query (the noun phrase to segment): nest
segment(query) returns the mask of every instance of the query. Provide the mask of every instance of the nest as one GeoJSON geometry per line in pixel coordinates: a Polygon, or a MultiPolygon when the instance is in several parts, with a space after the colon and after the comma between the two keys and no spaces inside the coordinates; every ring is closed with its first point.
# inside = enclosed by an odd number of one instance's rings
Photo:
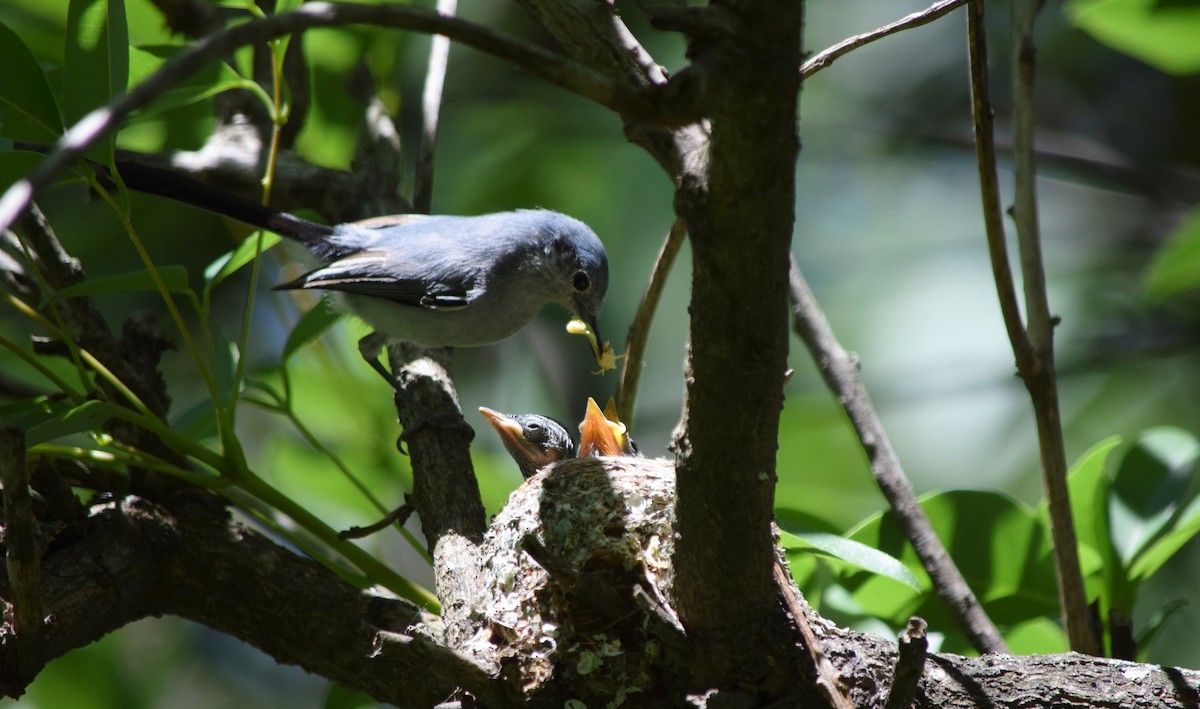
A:
{"type": "Polygon", "coordinates": [[[499,668],[524,693],[534,693],[552,680],[572,694],[571,686],[590,695],[600,691],[616,700],[654,685],[660,648],[654,625],[678,625],[666,601],[670,591],[674,525],[674,468],[668,461],[627,458],[568,460],[538,473],[517,489],[487,530],[480,556],[479,590],[466,619],[474,626],[467,646],[460,649],[486,665],[499,668]]]}

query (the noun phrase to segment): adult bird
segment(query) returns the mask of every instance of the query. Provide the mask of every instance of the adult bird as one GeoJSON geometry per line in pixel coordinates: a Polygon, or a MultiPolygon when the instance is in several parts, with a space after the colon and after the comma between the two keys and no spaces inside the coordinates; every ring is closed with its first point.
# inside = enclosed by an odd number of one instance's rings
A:
{"type": "Polygon", "coordinates": [[[359,316],[377,332],[359,343],[365,359],[395,386],[376,358],[385,340],[407,341],[426,347],[487,345],[507,338],[519,331],[546,305],[559,304],[589,326],[599,342],[597,320],[609,282],[607,255],[602,242],[586,224],[560,213],[537,208],[473,216],[394,215],[335,225],[320,224],[243,199],[170,170],[123,159],[116,162],[120,178],[131,189],[171,198],[286,237],[302,244],[317,262],[314,269],[277,289],[315,289],[334,294],[334,305],[359,316]]]}

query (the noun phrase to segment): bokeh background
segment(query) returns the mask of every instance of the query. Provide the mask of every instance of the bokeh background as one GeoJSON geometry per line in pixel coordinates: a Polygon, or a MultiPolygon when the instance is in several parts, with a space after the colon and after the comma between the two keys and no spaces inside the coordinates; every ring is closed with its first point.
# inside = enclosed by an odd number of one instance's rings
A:
{"type": "MultiPolygon", "coordinates": [[[[904,466],[919,493],[962,488],[1000,491],[1031,507],[1042,497],[1033,421],[1000,319],[985,249],[970,128],[964,17],[961,12],[860,49],[805,82],[802,94],[794,253],[844,346],[860,355],[863,376],[904,466]]],[[[1146,273],[1164,244],[1200,199],[1200,76],[1160,70],[1100,43],[1069,21],[1070,4],[1049,3],[1040,17],[1038,95],[1039,201],[1052,309],[1063,321],[1057,332],[1064,428],[1071,461],[1103,438],[1167,424],[1200,433],[1196,300],[1185,296],[1152,306],[1146,298],[1146,273]]],[[[438,151],[434,212],[469,214],[541,205],[588,222],[607,244],[614,273],[600,327],[620,350],[656,253],[673,217],[671,184],[652,159],[624,139],[620,122],[606,111],[470,49],[452,50],[438,151]]],[[[239,642],[175,618],[142,621],[52,664],[17,707],[355,706],[360,700],[296,669],[283,667],[239,642]]],[[[520,335],[493,347],[456,353],[454,367],[462,406],[478,434],[473,451],[487,506],[496,511],[521,478],[475,408],[482,405],[511,412],[538,411],[570,423],[580,420],[587,395],[602,400],[615,392],[616,377],[590,375],[585,342],[564,334],[565,314],[549,310],[520,335]]],[[[410,478],[406,460],[395,453],[396,424],[390,396],[353,348],[365,327],[347,320],[288,362],[299,417],[387,506],[398,504],[410,478]]],[[[796,339],[779,442],[778,505],[845,532],[885,508],[851,430],[796,339]]],[[[295,148],[314,163],[345,168],[352,153],[358,117],[341,95],[344,77],[360,60],[368,63],[412,147],[428,38],[362,28],[311,32],[304,41],[312,71],[313,107],[295,148]]],[[[280,416],[248,406],[239,419],[254,467],[338,528],[369,523],[379,513],[280,416]]],[[[690,255],[684,246],[653,326],[633,432],[647,455],[664,455],[682,406],[690,255]]],[[[195,278],[243,234],[219,219],[155,198],[138,198],[134,212],[157,262],[185,264],[195,278]]],[[[1165,664],[1200,667],[1200,546],[1193,542],[1143,589],[1134,621],[1177,599],[1191,601],[1166,624],[1148,659],[1165,664]]],[[[111,212],[76,186],[56,190],[43,203],[69,250],[97,277],[141,268],[111,212]]],[[[805,45],[815,51],[926,6],[910,0],[808,0],[805,45]]],[[[121,133],[120,145],[138,150],[197,149],[211,124],[211,110],[203,103],[137,118],[121,133]]],[[[0,21],[17,30],[48,68],[61,62],[67,0],[3,0],[0,21]]],[[[249,351],[256,379],[278,386],[278,353],[297,314],[294,302],[271,297],[264,286],[249,351]]],[[[1008,7],[992,3],[987,20],[1000,142],[1007,141],[1008,7]]],[[[460,15],[553,46],[513,4],[462,0],[460,15]]],[[[633,3],[622,3],[623,17],[659,62],[674,71],[686,66],[681,38],[652,30],[633,3]]],[[[167,356],[178,420],[206,398],[183,351],[167,356]]],[[[363,544],[428,584],[432,575],[401,536],[388,530],[363,544]]],[[[174,44],[147,0],[127,0],[133,45],[174,44]]],[[[219,326],[234,335],[245,301],[246,280],[234,278],[217,290],[219,326]]],[[[160,308],[153,296],[109,296],[99,303],[116,323],[133,310],[160,308]]],[[[29,326],[1,312],[4,336],[21,342],[29,326]]],[[[283,259],[268,258],[265,283],[276,283],[283,259]]],[[[13,376],[34,378],[7,357],[0,361],[13,376]]],[[[1000,183],[1012,183],[1005,157],[1000,183]]]]}

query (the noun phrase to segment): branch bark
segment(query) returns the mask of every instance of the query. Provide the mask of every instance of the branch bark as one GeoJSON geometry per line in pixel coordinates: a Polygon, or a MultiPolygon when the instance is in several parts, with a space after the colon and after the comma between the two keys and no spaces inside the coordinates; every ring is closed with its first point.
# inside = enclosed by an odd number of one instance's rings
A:
{"type": "Polygon", "coordinates": [[[868,32],[850,37],[818,53],[805,62],[800,68],[801,78],[805,80],[826,67],[842,56],[854,50],[895,33],[927,24],[949,13],[970,0],[940,0],[924,10],[912,13],[898,20],[868,32]]]}
{"type": "Polygon", "coordinates": [[[208,63],[246,45],[313,28],[366,24],[439,34],[520,65],[537,76],[631,117],[649,118],[663,113],[649,97],[564,57],[514,37],[455,18],[446,17],[422,8],[314,2],[308,3],[295,10],[238,25],[204,37],[164,64],[159,70],[125,94],[85,116],[65,134],[38,167],[0,196],[0,233],[8,228],[48,183],[85,152],[94,141],[114,130],[126,117],[208,63]]]}
{"type": "MultiPolygon", "coordinates": [[[[680,634],[661,593],[677,580],[669,565],[675,476],[669,462],[637,459],[593,459],[563,462],[520,487],[486,533],[487,572],[479,577],[477,614],[461,616],[478,639],[474,654],[449,649],[442,628],[405,601],[358,588],[210,507],[184,504],[175,510],[132,496],[93,506],[87,519],[69,523],[44,559],[42,596],[52,623],[38,635],[14,634],[11,614],[0,625],[0,694],[17,697],[48,661],[137,619],[170,613],[208,625],[262,649],[275,658],[402,707],[426,707],[469,694],[484,706],[561,707],[567,697],[611,701],[622,682],[638,676],[645,690],[628,696],[660,706],[685,702],[681,666],[692,661],[688,637],[680,634]],[[543,567],[523,549],[531,531],[555,563],[543,567]],[[540,677],[538,691],[519,692],[531,676],[540,677]],[[518,651],[528,641],[543,651],[532,655],[518,651]],[[553,675],[526,675],[537,668],[551,668],[553,675]],[[558,643],[539,644],[548,632],[558,643]]],[[[1124,709],[1194,707],[1200,698],[1200,672],[1069,654],[1026,657],[995,655],[975,658],[929,653],[914,696],[913,707],[1120,706],[1124,709]]],[[[884,707],[891,687],[898,647],[877,636],[841,630],[803,606],[801,611],[857,707],[884,707]]],[[[794,691],[800,684],[796,667],[766,666],[794,691]]],[[[0,596],[11,599],[10,578],[0,574],[0,596]]]]}
{"type": "Polygon", "coordinates": [[[694,71],[701,73],[712,125],[708,164],[686,173],[676,197],[676,210],[686,222],[693,249],[693,281],[684,417],[673,444],[679,460],[678,539],[674,561],[678,579],[672,591],[681,620],[700,650],[709,680],[719,687],[754,682],[761,671],[766,638],[761,628],[775,606],[772,533],[777,441],[787,357],[787,262],[794,220],[795,164],[799,148],[797,129],[802,2],[743,4],[715,3],[704,9],[702,20],[713,31],[693,33],[689,49],[694,71]]]}
{"type": "Polygon", "coordinates": [[[975,0],[968,8],[968,43],[970,56],[972,103],[987,239],[1001,308],[1019,373],[1030,395],[1035,415],[1044,490],[1048,504],[1059,599],[1064,625],[1072,650],[1097,655],[1102,652],[1082,577],[1067,484],[1067,468],[1057,390],[1053,344],[1054,319],[1050,316],[1038,225],[1033,144],[1033,85],[1035,48],[1032,34],[1038,1],[1014,3],[1014,145],[1015,199],[1012,212],[1017,227],[1027,318],[1023,324],[1008,261],[997,180],[982,1],[975,0]]]}

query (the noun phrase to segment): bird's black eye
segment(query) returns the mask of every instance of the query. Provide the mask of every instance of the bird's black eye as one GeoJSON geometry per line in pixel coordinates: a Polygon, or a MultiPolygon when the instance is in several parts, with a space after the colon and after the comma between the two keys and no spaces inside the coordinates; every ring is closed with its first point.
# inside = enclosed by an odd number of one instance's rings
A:
{"type": "Polygon", "coordinates": [[[526,424],[526,428],[531,432],[536,432],[541,430],[541,425],[537,423],[531,423],[526,424]]]}
{"type": "Polygon", "coordinates": [[[580,292],[585,291],[590,287],[591,283],[590,278],[586,272],[582,270],[578,270],[573,276],[572,284],[575,290],[580,292]]]}

